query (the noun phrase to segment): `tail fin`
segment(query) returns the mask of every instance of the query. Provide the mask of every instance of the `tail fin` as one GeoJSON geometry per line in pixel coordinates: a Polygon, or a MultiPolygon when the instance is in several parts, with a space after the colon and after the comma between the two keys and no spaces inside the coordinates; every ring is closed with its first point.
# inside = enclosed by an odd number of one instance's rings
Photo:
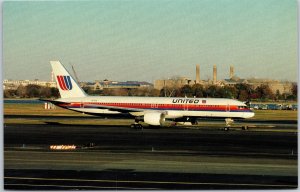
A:
{"type": "Polygon", "coordinates": [[[87,96],[86,94],[77,83],[65,68],[59,61],[50,61],[58,88],[61,96],[61,98],[79,97],[83,97],[87,96]]]}

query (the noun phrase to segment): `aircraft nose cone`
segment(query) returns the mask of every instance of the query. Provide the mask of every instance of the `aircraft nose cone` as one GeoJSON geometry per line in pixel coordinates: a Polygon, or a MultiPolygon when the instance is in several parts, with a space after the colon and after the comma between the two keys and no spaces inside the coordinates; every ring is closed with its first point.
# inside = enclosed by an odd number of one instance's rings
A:
{"type": "Polygon", "coordinates": [[[244,118],[251,118],[255,116],[255,113],[252,111],[248,111],[250,112],[245,112],[244,114],[244,118]]]}

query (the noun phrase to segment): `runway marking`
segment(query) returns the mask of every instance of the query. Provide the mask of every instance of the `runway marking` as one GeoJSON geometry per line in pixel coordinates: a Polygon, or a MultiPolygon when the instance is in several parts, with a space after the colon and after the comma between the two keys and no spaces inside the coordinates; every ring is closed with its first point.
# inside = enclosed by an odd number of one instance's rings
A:
{"type": "MultiPolygon", "coordinates": [[[[30,154],[28,153],[39,154],[85,154],[91,152],[89,151],[59,151],[61,152],[55,151],[28,151],[26,150],[22,151],[8,150],[4,150],[4,153],[23,153],[30,154]]],[[[195,151],[183,150],[185,151],[179,150],[181,151],[173,151],[158,150],[154,152],[159,152],[157,153],[153,153],[153,151],[149,150],[142,150],[137,152],[143,153],[146,155],[154,155],[152,154],[160,155],[159,153],[163,152],[164,153],[172,153],[170,154],[178,153],[182,153],[184,154],[195,153],[195,151]]],[[[270,155],[287,156],[294,156],[298,154],[296,153],[293,155],[289,152],[290,153],[263,153],[241,152],[236,153],[236,152],[233,154],[238,155],[270,155]]],[[[111,151],[97,151],[99,150],[93,152],[98,153],[99,153],[103,155],[110,155],[112,154],[111,151]]],[[[113,155],[126,155],[134,153],[132,152],[119,152],[118,150],[118,153],[113,155]]],[[[196,156],[200,156],[207,155],[207,151],[203,151],[203,154],[198,155],[196,156]]],[[[15,147],[18,149],[24,149],[21,147],[15,147]]],[[[222,155],[229,155],[227,154],[219,154],[222,155]]],[[[7,148],[12,148],[10,147],[4,147],[7,148]]],[[[181,156],[181,154],[177,155],[180,156],[181,156]]],[[[136,151],[133,152],[136,153],[136,151]]],[[[197,153],[199,152],[197,151],[196,151],[197,153]]]]}
{"type": "MultiPolygon", "coordinates": [[[[138,163],[132,160],[120,159],[119,161],[101,160],[90,161],[84,160],[40,160],[12,159],[8,158],[3,160],[8,161],[22,161],[22,162],[18,164],[25,164],[23,163],[30,164],[36,164],[32,162],[66,162],[69,164],[73,164],[73,165],[85,163],[99,163],[120,164],[135,164],[133,165],[142,164],[156,164],[152,162],[158,162],[158,161],[152,160],[148,160],[145,162],[140,162],[138,163]],[[125,162],[119,162],[121,161],[127,161],[125,162]],[[30,161],[28,162],[23,162],[25,161],[30,161]],[[74,163],[71,162],[73,161],[74,163]]],[[[189,166],[201,165],[205,164],[206,165],[212,165],[219,166],[217,165],[226,166],[231,166],[240,167],[238,166],[247,167],[254,167],[252,166],[259,167],[264,167],[275,168],[273,167],[280,168],[287,168],[296,167],[297,169],[297,164],[293,165],[282,165],[270,164],[272,165],[264,164],[254,164],[234,163],[228,163],[206,162],[188,162],[189,166]]],[[[163,162],[159,161],[159,163],[159,164],[184,166],[185,165],[180,164],[180,162],[169,161],[165,161],[163,162]]],[[[19,163],[14,163],[17,164],[19,163]]]]}
{"type": "MultiPolygon", "coordinates": [[[[85,154],[91,151],[83,151],[85,152],[79,151],[59,151],[61,152],[55,151],[30,151],[24,150],[26,151],[17,151],[18,153],[22,153],[22,152],[27,154],[31,153],[36,154],[78,154],[85,154]]],[[[243,152],[239,152],[237,153],[233,153],[236,155],[265,155],[269,156],[270,155],[287,156],[297,156],[297,152],[293,155],[289,152],[290,153],[259,153],[243,152]]],[[[154,152],[150,150],[141,150],[143,151],[139,151],[138,152],[142,153],[146,155],[152,155],[153,157],[153,154],[158,155],[160,155],[161,152],[165,153],[169,153],[173,154],[179,151],[166,151],[162,150],[154,151],[159,153],[152,153],[154,152]]],[[[103,155],[110,155],[112,154],[111,151],[96,151],[96,153],[99,153],[103,155]]],[[[113,154],[116,155],[126,155],[134,153],[132,152],[118,152],[118,154],[113,154]]],[[[196,151],[191,151],[185,150],[187,151],[180,151],[178,152],[181,153],[188,154],[193,153],[196,151]]],[[[7,151],[9,150],[5,150],[4,153],[12,153],[17,152],[13,150],[7,151]]],[[[196,155],[199,156],[207,155],[207,151],[204,151],[203,154],[196,155]]],[[[15,147],[18,149],[24,149],[21,147],[15,147]]],[[[229,155],[225,153],[224,153],[219,154],[222,155],[229,155]]],[[[135,151],[133,152],[136,153],[137,151],[135,151]]],[[[180,156],[181,156],[181,154],[177,155],[180,156]]]]}
{"type": "Polygon", "coordinates": [[[23,177],[4,177],[4,179],[26,180],[41,180],[48,181],[46,180],[53,181],[73,181],[90,182],[94,182],[121,183],[136,183],[155,184],[172,184],[191,185],[219,185],[238,186],[248,186],[267,187],[297,187],[297,185],[279,184],[263,184],[243,183],[228,183],[202,182],[196,182],[168,181],[144,181],[124,180],[98,180],[82,179],[54,178],[41,178],[23,177]]]}
{"type": "Polygon", "coordinates": [[[145,190],[158,190],[161,188],[140,188],[128,187],[114,186],[110,187],[94,186],[74,186],[58,185],[43,185],[35,184],[37,185],[33,184],[3,184],[6,186],[23,186],[40,187],[54,187],[71,188],[90,188],[107,189],[127,189],[138,190],[136,189],[142,190],[140,189],[145,190]]]}

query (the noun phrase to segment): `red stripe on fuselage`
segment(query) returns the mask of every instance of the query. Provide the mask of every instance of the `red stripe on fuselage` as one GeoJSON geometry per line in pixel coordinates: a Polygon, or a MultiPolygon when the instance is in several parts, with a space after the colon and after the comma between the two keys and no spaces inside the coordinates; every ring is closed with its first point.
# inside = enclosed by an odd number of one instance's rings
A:
{"type": "MultiPolygon", "coordinates": [[[[205,110],[212,111],[216,110],[221,111],[225,111],[223,112],[234,110],[244,111],[248,111],[250,109],[244,108],[246,109],[239,109],[238,106],[233,105],[227,106],[229,105],[206,105],[198,104],[200,105],[188,104],[156,104],[136,103],[106,103],[96,102],[98,103],[90,102],[85,102],[84,105],[93,105],[98,106],[96,105],[111,107],[131,108],[138,109],[157,109],[162,110],[166,109],[166,110],[170,109],[177,110],[200,110],[198,111],[205,110]]],[[[78,107],[82,106],[81,103],[71,103],[70,102],[69,107],[78,107]]]]}

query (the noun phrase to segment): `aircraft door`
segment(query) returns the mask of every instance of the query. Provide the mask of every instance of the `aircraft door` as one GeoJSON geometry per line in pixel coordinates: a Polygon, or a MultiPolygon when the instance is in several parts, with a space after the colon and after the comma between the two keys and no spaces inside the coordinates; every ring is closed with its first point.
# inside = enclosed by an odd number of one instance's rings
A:
{"type": "Polygon", "coordinates": [[[188,111],[188,104],[186,103],[182,105],[184,106],[183,107],[184,111],[188,111]]]}
{"type": "Polygon", "coordinates": [[[230,112],[230,105],[228,103],[226,106],[226,112],[230,112]]]}
{"type": "Polygon", "coordinates": [[[80,108],[84,108],[84,104],[81,100],[80,104],[80,108]]]}

